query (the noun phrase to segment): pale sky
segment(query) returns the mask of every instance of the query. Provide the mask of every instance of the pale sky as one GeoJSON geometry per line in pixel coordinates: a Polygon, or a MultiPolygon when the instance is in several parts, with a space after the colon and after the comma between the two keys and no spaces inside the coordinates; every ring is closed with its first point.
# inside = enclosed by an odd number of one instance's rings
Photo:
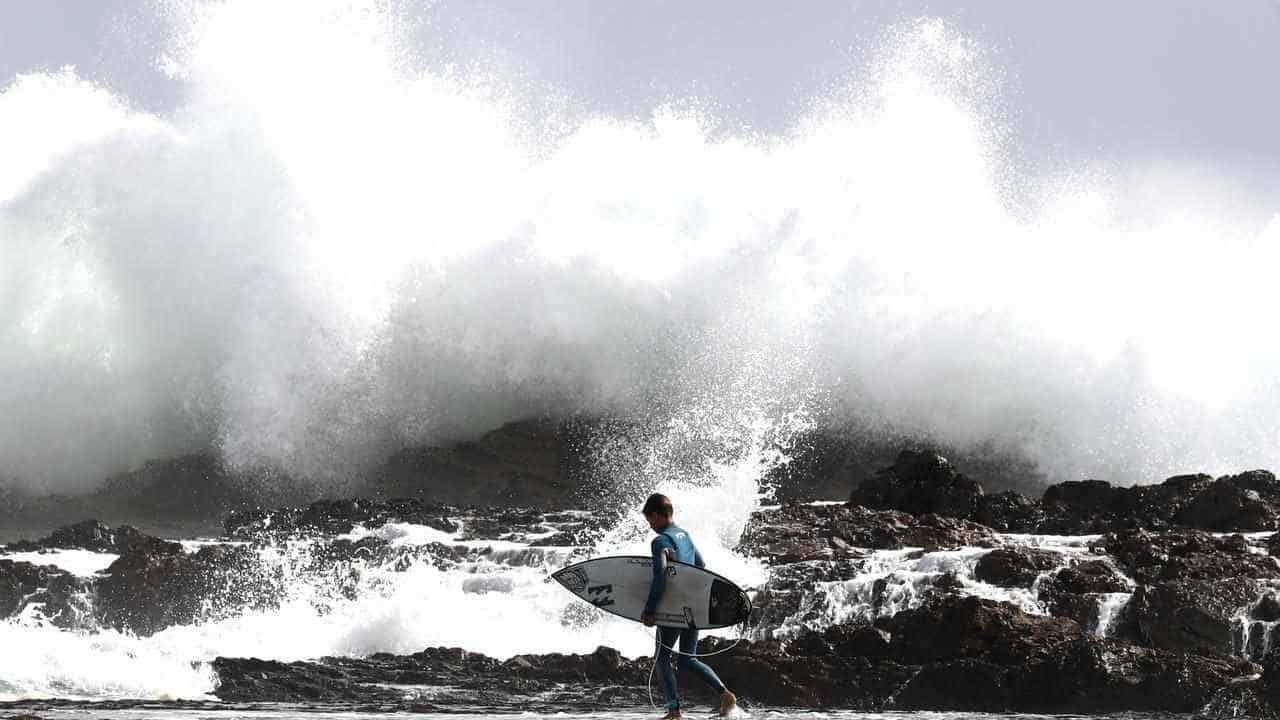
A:
{"type": "MultiPolygon", "coordinates": [[[[859,67],[889,26],[923,16],[940,17],[981,43],[1006,77],[1006,98],[1017,143],[1031,159],[1064,153],[1146,155],[1228,163],[1267,171],[1280,165],[1280,10],[1277,0],[1132,0],[931,2],[927,0],[833,1],[798,2],[575,0],[530,3],[520,0],[446,0],[435,3],[397,2],[416,23],[415,39],[425,63],[489,64],[600,112],[622,116],[645,116],[665,100],[693,97],[714,103],[727,121],[766,131],[784,128],[812,99],[859,67]]],[[[6,84],[17,73],[72,65],[145,109],[162,111],[179,103],[184,89],[154,69],[154,59],[167,37],[154,2],[43,0],[0,3],[0,83],[6,84]]]]}

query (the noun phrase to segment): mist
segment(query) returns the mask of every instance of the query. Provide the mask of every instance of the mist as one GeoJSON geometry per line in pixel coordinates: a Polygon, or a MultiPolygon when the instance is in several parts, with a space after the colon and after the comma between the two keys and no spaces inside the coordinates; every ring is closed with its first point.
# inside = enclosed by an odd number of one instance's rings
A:
{"type": "Polygon", "coordinates": [[[294,7],[234,2],[170,9],[175,32],[156,64],[189,89],[173,110],[147,111],[73,69],[18,75],[0,99],[0,408],[0,478],[25,491],[81,492],[148,459],[214,448],[233,469],[269,468],[320,483],[341,483],[404,445],[451,442],[530,416],[614,415],[699,429],[681,437],[757,446],[762,426],[784,435],[814,424],[854,422],[962,447],[994,446],[1035,460],[1048,479],[1158,480],[1173,473],[1280,466],[1280,341],[1271,334],[1271,275],[1280,257],[1280,207],[1258,189],[1275,168],[1196,162],[1174,155],[1076,156],[1030,167],[1014,136],[1009,81],[990,49],[948,22],[928,17],[893,25],[839,83],[814,94],[780,131],[743,130],[698,95],[656,103],[644,117],[612,116],[509,74],[424,62],[407,47],[395,12],[342,3],[294,7]]]}

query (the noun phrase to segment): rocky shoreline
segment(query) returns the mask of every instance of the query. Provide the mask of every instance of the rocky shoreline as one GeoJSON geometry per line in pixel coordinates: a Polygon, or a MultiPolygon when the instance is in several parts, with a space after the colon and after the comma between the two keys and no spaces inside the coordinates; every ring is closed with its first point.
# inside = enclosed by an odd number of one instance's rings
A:
{"type": "MultiPolygon", "coordinates": [[[[1008,492],[990,495],[934,452],[902,452],[893,465],[864,479],[846,503],[787,503],[754,513],[739,549],[770,564],[770,579],[756,591],[753,635],[714,660],[719,673],[751,703],[788,707],[1057,713],[1176,712],[1216,717],[1280,717],[1280,650],[1270,640],[1280,616],[1280,482],[1266,470],[1225,477],[1179,476],[1158,485],[1120,488],[1093,481],[1052,485],[1039,500],[1008,492]],[[983,597],[999,590],[1014,598],[983,597]]],[[[187,547],[134,530],[90,521],[59,529],[44,539],[4,545],[0,554],[79,549],[117,556],[103,572],[83,576],[36,562],[0,559],[0,619],[38,610],[48,623],[85,632],[108,627],[141,635],[278,604],[297,573],[318,573],[339,597],[359,561],[390,567],[427,560],[442,566],[470,562],[492,550],[451,540],[401,545],[376,535],[351,536],[355,529],[409,522],[455,538],[498,539],[527,548],[503,562],[547,562],[542,548],[591,548],[611,521],[606,513],[452,506],[415,499],[384,501],[355,499],[232,513],[225,519],[222,541],[187,547]],[[262,563],[258,549],[301,536],[321,541],[288,572],[262,563]]],[[[603,647],[587,655],[519,655],[502,661],[456,648],[428,648],[410,655],[328,658],[290,663],[244,658],[216,658],[217,696],[227,702],[347,702],[419,707],[456,706],[578,708],[646,703],[650,662],[603,647]]],[[[723,641],[707,639],[703,651],[724,648],[723,641]]],[[[698,684],[682,683],[697,700],[698,684]]]]}
{"type": "MultiPolygon", "coordinates": [[[[446,446],[412,446],[395,452],[360,475],[348,479],[347,490],[352,496],[382,500],[410,498],[456,506],[523,507],[542,510],[595,509],[601,497],[611,497],[610,489],[599,486],[598,454],[612,455],[633,436],[643,439],[644,431],[618,419],[580,418],[567,420],[540,419],[509,423],[473,439],[446,446]]],[[[110,525],[129,524],[155,534],[174,536],[217,533],[226,514],[258,508],[308,504],[316,499],[314,485],[273,471],[237,471],[226,466],[214,452],[204,452],[147,462],[142,467],[107,478],[99,489],[86,495],[34,495],[0,487],[0,544],[94,516],[110,525]]],[[[860,433],[836,429],[810,430],[785,449],[792,461],[773,468],[765,479],[780,501],[843,497],[862,478],[892,461],[902,443],[898,438],[859,439],[860,433]]],[[[960,456],[967,466],[978,467],[987,486],[1024,489],[1044,484],[1031,465],[998,455],[985,454],[969,458],[960,456]]]]}

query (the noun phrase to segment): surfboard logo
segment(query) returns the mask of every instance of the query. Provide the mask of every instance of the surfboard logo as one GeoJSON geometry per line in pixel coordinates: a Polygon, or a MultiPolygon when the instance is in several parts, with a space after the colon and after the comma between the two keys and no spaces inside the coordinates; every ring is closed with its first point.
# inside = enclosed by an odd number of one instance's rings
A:
{"type": "Polygon", "coordinates": [[[554,575],[555,579],[563,586],[571,592],[577,594],[581,594],[586,590],[589,580],[586,574],[582,569],[576,568],[569,568],[554,575]]]}
{"type": "Polygon", "coordinates": [[[614,604],[614,600],[612,596],[613,588],[613,584],[604,584],[587,587],[585,596],[587,600],[597,607],[606,607],[614,604]]]}

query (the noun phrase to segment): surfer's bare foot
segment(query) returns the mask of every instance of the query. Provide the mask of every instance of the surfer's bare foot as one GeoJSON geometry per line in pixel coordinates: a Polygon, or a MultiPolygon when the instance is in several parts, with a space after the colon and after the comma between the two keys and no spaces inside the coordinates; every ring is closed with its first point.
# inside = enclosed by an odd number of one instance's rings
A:
{"type": "Polygon", "coordinates": [[[737,705],[737,700],[735,695],[726,688],[721,694],[720,715],[727,716],[733,712],[737,705]]]}
{"type": "Polygon", "coordinates": [[[662,720],[678,720],[684,717],[681,710],[679,708],[670,710],[663,716],[662,720]]]}

